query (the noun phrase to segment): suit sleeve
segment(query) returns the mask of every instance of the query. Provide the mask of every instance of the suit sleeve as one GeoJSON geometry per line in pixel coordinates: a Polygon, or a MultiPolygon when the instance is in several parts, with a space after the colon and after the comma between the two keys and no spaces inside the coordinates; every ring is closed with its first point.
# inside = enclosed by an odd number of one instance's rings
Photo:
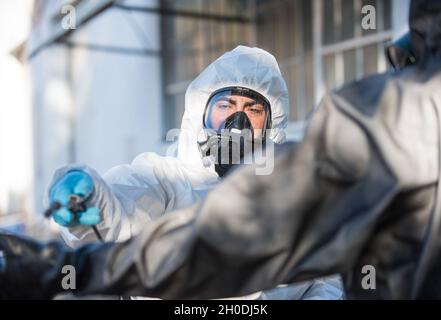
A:
{"type": "MultiPolygon", "coordinates": [[[[120,241],[125,240],[138,233],[143,226],[164,213],[167,204],[165,192],[157,180],[152,168],[146,166],[132,165],[121,165],[111,169],[102,177],[93,169],[87,166],[67,166],[60,169],[55,173],[54,180],[72,170],[81,170],[87,173],[92,179],[94,183],[94,192],[88,203],[99,208],[102,216],[102,221],[96,226],[105,241],[120,241]]],[[[61,236],[70,247],[77,247],[85,243],[99,241],[91,227],[79,225],[70,228],[60,227],[61,236]]]]}

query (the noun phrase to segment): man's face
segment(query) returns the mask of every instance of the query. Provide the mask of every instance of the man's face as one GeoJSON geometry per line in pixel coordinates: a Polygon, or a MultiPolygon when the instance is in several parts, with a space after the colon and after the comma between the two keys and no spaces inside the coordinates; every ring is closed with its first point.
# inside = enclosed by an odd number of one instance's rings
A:
{"type": "Polygon", "coordinates": [[[215,130],[219,130],[227,118],[234,113],[241,111],[245,112],[251,123],[255,133],[255,137],[260,136],[265,125],[266,113],[264,105],[256,101],[251,98],[237,95],[225,95],[216,100],[211,110],[210,117],[212,128],[215,130]]]}

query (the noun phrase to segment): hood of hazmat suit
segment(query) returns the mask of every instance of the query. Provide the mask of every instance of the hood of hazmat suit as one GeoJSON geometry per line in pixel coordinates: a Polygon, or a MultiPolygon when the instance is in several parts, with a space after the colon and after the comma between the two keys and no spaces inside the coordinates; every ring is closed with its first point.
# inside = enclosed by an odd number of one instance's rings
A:
{"type": "Polygon", "coordinates": [[[197,142],[204,138],[203,118],[206,105],[211,95],[220,89],[231,87],[241,87],[253,90],[265,97],[270,102],[272,125],[267,136],[275,143],[281,143],[285,141],[285,130],[287,123],[287,113],[289,109],[289,96],[286,84],[282,76],[275,58],[265,50],[243,46],[239,46],[224,54],[208,66],[188,87],[185,97],[185,111],[183,117],[179,139],[178,158],[185,163],[207,165],[201,155],[197,142]]]}

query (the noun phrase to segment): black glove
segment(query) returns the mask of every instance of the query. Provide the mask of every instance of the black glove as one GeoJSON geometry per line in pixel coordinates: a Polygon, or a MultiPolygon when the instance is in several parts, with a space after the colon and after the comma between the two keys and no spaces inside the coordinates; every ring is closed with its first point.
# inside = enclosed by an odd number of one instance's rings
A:
{"type": "Polygon", "coordinates": [[[61,283],[62,276],[61,269],[63,265],[69,264],[70,252],[61,243],[53,242],[44,244],[30,239],[10,234],[5,234],[0,232],[0,299],[50,299],[62,290],[61,283]]]}

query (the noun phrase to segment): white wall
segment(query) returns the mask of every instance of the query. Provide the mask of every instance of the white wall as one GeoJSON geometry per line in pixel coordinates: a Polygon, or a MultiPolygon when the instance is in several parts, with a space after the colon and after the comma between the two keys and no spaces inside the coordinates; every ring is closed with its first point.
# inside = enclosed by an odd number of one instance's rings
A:
{"type": "Polygon", "coordinates": [[[34,211],[37,215],[43,213],[43,200],[47,186],[54,170],[62,164],[69,162],[70,158],[69,150],[72,137],[72,133],[69,125],[71,121],[72,113],[72,102],[69,85],[66,77],[67,61],[67,49],[60,47],[55,47],[49,49],[43,50],[30,61],[32,75],[33,129],[34,163],[34,211]]]}
{"type": "MultiPolygon", "coordinates": [[[[72,59],[72,84],[76,118],[74,126],[76,161],[88,163],[102,172],[115,165],[131,161],[138,153],[145,151],[157,151],[161,140],[161,107],[162,103],[161,82],[161,56],[147,56],[100,52],[82,49],[74,49],[72,59]]],[[[111,8],[101,16],[97,17],[85,27],[78,30],[72,40],[77,42],[129,48],[146,49],[159,52],[160,46],[159,28],[160,24],[159,16],[154,14],[135,13],[111,8]]],[[[157,1],[129,1],[142,6],[154,6],[157,1]]]]}
{"type": "Polygon", "coordinates": [[[0,213],[9,213],[8,220],[0,215],[0,226],[4,227],[9,225],[23,222],[25,215],[29,210],[29,203],[32,181],[32,157],[30,103],[30,90],[26,66],[24,66],[10,54],[11,50],[25,40],[28,34],[30,25],[31,1],[24,0],[22,1],[0,1],[0,213]],[[14,213],[18,215],[9,216],[14,213]]]}
{"type": "MultiPolygon", "coordinates": [[[[161,107],[162,103],[161,80],[161,61],[159,56],[130,55],[87,50],[83,48],[67,49],[60,45],[56,45],[43,50],[31,60],[34,88],[33,92],[35,139],[35,205],[38,213],[43,210],[42,200],[44,199],[47,186],[56,168],[70,162],[85,163],[103,173],[112,166],[129,162],[138,154],[145,151],[158,151],[161,147],[161,107]]],[[[70,39],[72,42],[131,48],[146,48],[150,50],[159,50],[160,44],[159,32],[160,22],[158,15],[138,13],[132,14],[126,11],[111,8],[75,31],[70,39]],[[137,24],[132,26],[130,20],[137,24]]],[[[156,0],[129,1],[141,6],[156,6],[156,0]]]]}

